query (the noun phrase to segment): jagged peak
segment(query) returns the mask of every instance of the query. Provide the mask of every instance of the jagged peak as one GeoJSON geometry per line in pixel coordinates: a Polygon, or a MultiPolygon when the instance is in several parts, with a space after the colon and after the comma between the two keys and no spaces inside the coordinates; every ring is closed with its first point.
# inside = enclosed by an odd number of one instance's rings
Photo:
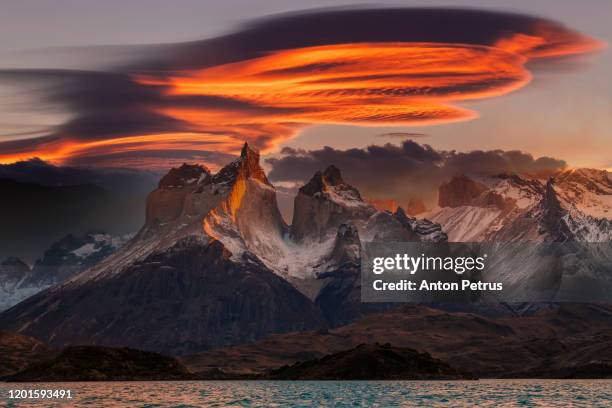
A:
{"type": "Polygon", "coordinates": [[[337,239],[348,239],[352,240],[355,239],[359,240],[359,236],[358,231],[355,225],[351,222],[341,223],[338,228],[337,235],[336,234],[337,239]]]}
{"type": "Polygon", "coordinates": [[[333,165],[329,165],[324,171],[322,175],[323,179],[326,183],[326,184],[336,186],[336,185],[345,184],[343,179],[341,173],[340,169],[333,165]]]}
{"type": "Polygon", "coordinates": [[[336,236],[333,249],[329,256],[329,260],[339,265],[349,262],[355,263],[359,262],[361,245],[357,227],[351,222],[347,222],[339,225],[336,236]]]}
{"type": "Polygon", "coordinates": [[[242,159],[247,158],[250,156],[254,156],[259,162],[259,152],[249,146],[248,142],[245,141],[241,150],[241,152],[240,156],[242,159]]]}
{"type": "Polygon", "coordinates": [[[441,242],[446,242],[448,238],[447,234],[442,231],[441,225],[424,218],[418,219],[414,217],[407,215],[402,207],[398,207],[393,216],[406,230],[416,234],[422,241],[441,242]]]}
{"type": "Polygon", "coordinates": [[[550,177],[546,183],[545,192],[539,206],[542,213],[542,226],[545,232],[547,232],[552,240],[558,242],[564,242],[572,239],[573,235],[565,219],[567,212],[562,206],[555,189],[555,177],[550,177]]]}
{"type": "Polygon", "coordinates": [[[198,164],[190,164],[184,163],[179,167],[171,168],[167,174],[163,176],[158,185],[161,188],[167,188],[182,187],[186,185],[195,184],[210,176],[211,172],[206,166],[198,164]]]}
{"type": "Polygon", "coordinates": [[[394,214],[396,217],[404,219],[408,217],[407,216],[404,210],[401,206],[398,206],[394,214]]]}
{"type": "Polygon", "coordinates": [[[234,182],[239,176],[245,179],[256,179],[271,186],[263,170],[260,165],[260,155],[258,151],[254,149],[246,142],[245,142],[241,150],[240,157],[223,167],[218,173],[213,176],[212,181],[214,183],[234,182]]]}
{"type": "Polygon", "coordinates": [[[350,191],[361,201],[361,196],[357,189],[344,182],[340,169],[333,165],[329,165],[324,171],[317,171],[309,181],[298,190],[305,194],[312,196],[318,193],[325,192],[333,188],[338,188],[342,190],[350,191]]]}

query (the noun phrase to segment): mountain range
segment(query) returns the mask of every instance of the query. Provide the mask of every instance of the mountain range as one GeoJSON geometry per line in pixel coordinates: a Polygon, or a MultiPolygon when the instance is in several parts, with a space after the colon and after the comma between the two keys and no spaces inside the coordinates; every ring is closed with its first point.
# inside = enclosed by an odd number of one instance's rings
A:
{"type": "Polygon", "coordinates": [[[179,354],[262,339],[271,333],[323,328],[356,318],[361,314],[357,285],[359,254],[362,241],[394,239],[438,241],[447,239],[439,225],[407,216],[400,210],[394,213],[380,212],[363,200],[357,190],[343,181],[339,170],[332,166],[316,175],[298,191],[292,226],[286,225],[278,210],[275,191],[259,165],[259,154],[245,144],[240,157],[213,175],[205,166],[187,165],[171,170],[147,198],[146,223],[133,239],[116,252],[93,267],[28,299],[0,315],[0,326],[38,337],[53,346],[76,344],[122,345],[179,354]]]}
{"type": "MultiPolygon", "coordinates": [[[[204,166],[187,164],[169,171],[147,198],[145,224],[129,242],[94,266],[31,297],[0,315],[0,328],[36,337],[55,347],[85,344],[132,347],[178,355],[259,341],[275,333],[322,331],[352,323],[366,314],[382,312],[395,307],[388,304],[367,304],[360,301],[360,256],[364,243],[404,241],[433,242],[459,241],[538,242],[578,242],[611,241],[610,214],[612,183],[607,172],[583,169],[562,172],[549,180],[507,173],[487,177],[460,175],[440,186],[439,206],[418,218],[407,215],[401,207],[392,212],[377,210],[356,188],[344,182],[340,170],[333,165],[317,173],[297,191],[291,225],[286,224],[277,208],[276,191],[259,164],[259,154],[245,143],[240,156],[214,174],[204,166]]],[[[519,307],[499,307],[514,315],[519,307]]]]}
{"type": "Polygon", "coordinates": [[[607,170],[573,169],[563,171],[548,179],[544,179],[514,174],[503,174],[487,177],[470,177],[462,174],[439,187],[439,207],[423,215],[441,224],[452,242],[489,242],[493,241],[508,242],[542,241],[555,242],[575,241],[586,242],[608,242],[612,240],[612,180],[607,170]]]}
{"type": "Polygon", "coordinates": [[[89,233],[81,235],[69,234],[52,244],[35,263],[32,268],[19,258],[12,256],[7,258],[0,263],[0,311],[7,309],[24,299],[53,285],[63,282],[80,272],[93,266],[111,254],[124,244],[132,236],[128,235],[117,237],[102,233],[89,233]]]}

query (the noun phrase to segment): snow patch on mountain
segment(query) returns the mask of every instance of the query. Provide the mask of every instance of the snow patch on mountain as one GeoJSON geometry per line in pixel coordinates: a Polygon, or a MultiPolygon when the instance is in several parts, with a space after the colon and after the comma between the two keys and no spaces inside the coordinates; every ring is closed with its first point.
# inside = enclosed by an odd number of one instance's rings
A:
{"type": "Polygon", "coordinates": [[[490,233],[501,228],[499,221],[501,210],[489,207],[462,206],[453,208],[449,207],[435,209],[430,213],[426,214],[432,221],[443,226],[443,230],[447,232],[449,241],[454,242],[475,242],[482,241],[490,233]]]}
{"type": "Polygon", "coordinates": [[[487,188],[483,191],[478,191],[466,200],[462,186],[469,184],[467,176],[461,176],[460,181],[452,180],[440,188],[441,199],[441,203],[454,202],[464,200],[463,205],[454,207],[443,205],[424,215],[435,221],[440,223],[451,241],[507,241],[576,240],[582,242],[606,242],[612,240],[612,183],[609,173],[602,170],[578,169],[560,172],[549,179],[543,179],[521,175],[508,174],[486,177],[473,177],[476,183],[487,188]],[[457,194],[457,198],[452,198],[453,194],[457,194]]]}

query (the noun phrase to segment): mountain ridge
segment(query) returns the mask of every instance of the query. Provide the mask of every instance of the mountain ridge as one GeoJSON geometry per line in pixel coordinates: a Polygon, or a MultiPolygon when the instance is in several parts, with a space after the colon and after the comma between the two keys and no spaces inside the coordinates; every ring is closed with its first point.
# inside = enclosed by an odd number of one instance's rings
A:
{"type": "MultiPolygon", "coordinates": [[[[345,295],[333,308],[339,312],[322,313],[321,306],[327,302],[315,302],[322,287],[331,288],[343,275],[342,270],[355,271],[362,242],[361,232],[376,239],[378,229],[384,229],[373,216],[377,211],[362,199],[358,190],[343,181],[339,169],[331,167],[313,176],[325,193],[313,198],[320,206],[312,209],[331,208],[343,217],[328,219],[314,235],[304,234],[304,242],[291,239],[293,226],[285,225],[278,209],[275,191],[259,164],[259,153],[245,143],[239,157],[214,174],[202,166],[186,164],[169,172],[148,196],[146,222],[137,234],[120,249],[91,268],[30,298],[0,315],[0,326],[35,335],[55,346],[86,344],[139,347],[148,350],[177,354],[255,341],[274,333],[325,328],[331,323],[355,318],[365,311],[356,304],[359,282],[353,278],[345,295]],[[341,272],[325,276],[329,271],[341,272]],[[158,335],[149,336],[153,329],[158,335]]],[[[392,222],[394,231],[416,239],[427,239],[432,232],[399,210],[394,214],[381,215],[392,222]]],[[[438,226],[433,233],[440,233],[438,226]]]]}
{"type": "MultiPolygon", "coordinates": [[[[362,198],[358,190],[344,181],[338,168],[331,166],[316,173],[295,198],[294,222],[288,226],[279,214],[275,190],[259,164],[259,153],[245,143],[239,157],[214,174],[203,166],[186,164],[167,173],[147,199],[147,219],[139,232],[123,247],[93,267],[62,283],[32,297],[0,315],[0,327],[39,337],[53,346],[92,344],[107,346],[129,346],[177,355],[257,341],[275,333],[325,329],[349,323],[370,312],[388,309],[388,305],[369,305],[360,302],[360,250],[365,243],[402,241],[445,242],[466,236],[468,230],[476,240],[494,238],[502,241],[555,239],[559,225],[567,225],[574,238],[582,241],[585,235],[570,222],[583,213],[570,205],[558,182],[553,181],[547,186],[538,180],[514,175],[500,175],[494,178],[477,180],[478,188],[451,203],[460,205],[442,208],[426,218],[411,217],[400,207],[393,212],[377,210],[362,198]]],[[[601,191],[607,192],[603,178],[581,192],[600,196],[601,191]]],[[[563,183],[577,183],[576,177],[567,177],[563,183]]],[[[605,225],[591,222],[597,228],[605,234],[605,225]]]]}

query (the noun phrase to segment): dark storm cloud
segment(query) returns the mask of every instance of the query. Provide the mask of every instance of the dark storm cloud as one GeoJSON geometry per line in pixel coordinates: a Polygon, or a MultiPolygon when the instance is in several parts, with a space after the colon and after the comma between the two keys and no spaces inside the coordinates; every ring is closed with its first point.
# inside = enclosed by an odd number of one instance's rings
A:
{"type": "Polygon", "coordinates": [[[424,198],[430,205],[435,201],[438,185],[454,176],[462,174],[481,175],[491,175],[503,173],[523,173],[537,175],[553,173],[566,167],[565,161],[547,157],[535,158],[530,154],[519,151],[509,151],[495,150],[485,151],[477,150],[469,152],[439,151],[426,144],[420,144],[408,139],[400,145],[387,144],[380,146],[369,146],[364,149],[341,150],[328,147],[316,150],[306,150],[287,148],[282,150],[280,157],[267,159],[267,163],[271,166],[269,177],[272,181],[295,182],[305,182],[318,170],[323,169],[332,164],[340,168],[346,180],[362,190],[366,197],[381,198],[395,198],[401,203],[415,197],[424,198]]]}
{"type": "MultiPolygon", "coordinates": [[[[161,47],[162,58],[153,58],[147,65],[153,70],[192,69],[227,63],[258,57],[269,51],[324,45],[351,43],[392,42],[432,42],[489,46],[513,32],[532,32],[543,24],[552,26],[556,24],[540,18],[523,14],[454,8],[374,8],[366,7],[359,9],[337,8],[282,14],[259,20],[234,33],[207,40],[161,47]]],[[[542,50],[558,44],[542,44],[542,50]]]]}
{"type": "MultiPolygon", "coordinates": [[[[0,80],[15,81],[24,81],[45,84],[38,91],[44,102],[65,107],[68,111],[79,113],[76,117],[59,126],[53,133],[65,136],[71,136],[83,139],[94,139],[118,137],[147,133],[166,132],[197,131],[194,127],[188,123],[156,112],[165,108],[219,109],[245,112],[250,114],[287,112],[291,109],[261,107],[255,104],[221,96],[195,95],[179,95],[173,96],[163,95],[167,87],[156,85],[143,85],[133,81],[129,75],[124,73],[62,70],[29,69],[27,70],[0,70],[0,80]]],[[[0,143],[0,147],[9,149],[26,146],[30,143],[44,143],[54,140],[53,134],[42,137],[14,142],[0,143]]]]}
{"type": "MultiPolygon", "coordinates": [[[[297,109],[266,107],[235,99],[219,96],[195,95],[164,96],[165,86],[143,85],[133,81],[128,74],[113,72],[104,72],[61,70],[28,69],[24,70],[0,70],[0,81],[14,82],[18,81],[35,85],[41,105],[57,107],[71,113],[72,118],[53,128],[46,135],[14,140],[0,141],[0,152],[4,154],[19,153],[25,151],[36,151],[50,144],[66,139],[85,141],[103,140],[147,134],[182,132],[197,132],[198,128],[185,121],[160,113],[164,109],[175,108],[208,109],[238,111],[251,115],[297,112],[297,109]]],[[[174,158],[180,153],[186,159],[219,156],[224,158],[229,155],[197,150],[170,150],[164,151],[144,150],[132,153],[135,158],[149,157],[153,159],[174,158]]],[[[214,124],[206,133],[240,138],[241,134],[225,129],[214,130],[214,124]]],[[[91,157],[84,156],[68,162],[91,164],[91,157]]],[[[121,155],[108,152],[99,164],[121,155]]],[[[197,144],[201,147],[207,143],[204,135],[197,144]]],[[[269,139],[262,135],[261,141],[269,139]]],[[[256,125],[244,125],[244,127],[253,127],[256,125]]]]}
{"type": "Polygon", "coordinates": [[[136,83],[126,74],[113,72],[105,72],[62,70],[30,69],[26,70],[0,70],[0,81],[20,81],[37,85],[37,91],[43,104],[57,106],[73,114],[73,118],[51,130],[49,135],[15,141],[0,142],[0,149],[4,152],[20,151],[26,146],[38,147],[45,144],[65,137],[83,140],[95,140],[154,132],[185,131],[191,129],[187,123],[155,112],[154,108],[161,106],[164,102],[162,95],[163,88],[158,86],[143,86],[136,83]]]}

